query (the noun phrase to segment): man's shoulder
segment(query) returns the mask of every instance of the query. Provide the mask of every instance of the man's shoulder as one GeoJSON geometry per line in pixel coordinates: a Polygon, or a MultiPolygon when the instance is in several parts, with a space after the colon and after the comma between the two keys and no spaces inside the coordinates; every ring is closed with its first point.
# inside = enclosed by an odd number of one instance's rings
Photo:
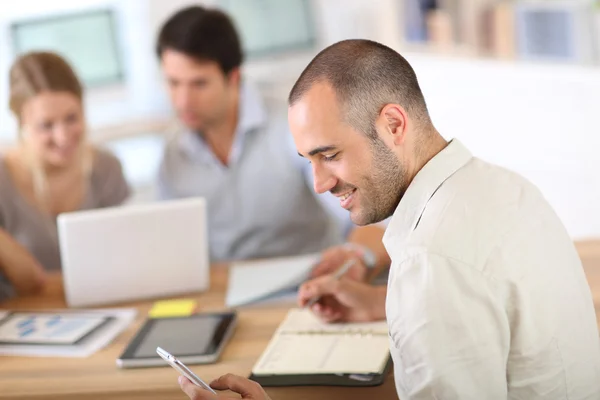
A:
{"type": "Polygon", "coordinates": [[[473,157],[464,167],[457,171],[455,175],[458,179],[476,179],[478,186],[472,186],[475,190],[480,189],[479,185],[485,182],[489,182],[495,186],[501,185],[505,188],[515,187],[520,187],[529,190],[536,190],[536,187],[528,179],[516,172],[507,168],[481,159],[477,157],[473,157]]]}
{"type": "Polygon", "coordinates": [[[288,110],[287,101],[283,98],[271,94],[263,97],[266,117],[266,123],[270,130],[285,134],[289,133],[288,116],[288,110]]]}
{"type": "Polygon", "coordinates": [[[189,133],[182,127],[177,127],[177,128],[164,133],[164,152],[168,152],[171,153],[180,150],[182,147],[181,141],[182,141],[184,135],[189,133]]]}
{"type": "Polygon", "coordinates": [[[246,92],[251,93],[250,99],[251,99],[258,103],[258,109],[265,114],[266,122],[271,125],[275,123],[279,123],[283,121],[287,126],[287,112],[288,106],[287,99],[287,95],[284,84],[279,84],[277,83],[265,85],[260,85],[250,82],[246,82],[245,87],[246,92]]]}
{"type": "Polygon", "coordinates": [[[161,163],[162,166],[166,166],[179,163],[185,156],[185,136],[190,134],[185,129],[179,128],[179,129],[171,131],[165,134],[161,163]]]}
{"type": "Polygon", "coordinates": [[[543,221],[555,217],[552,208],[535,185],[517,173],[474,157],[465,167],[458,171],[445,182],[431,198],[421,219],[411,237],[414,245],[433,253],[464,260],[471,265],[480,265],[497,246],[504,242],[507,237],[513,237],[532,230],[543,221]]]}
{"type": "Polygon", "coordinates": [[[521,175],[511,170],[482,160],[475,157],[453,175],[447,181],[440,189],[438,199],[442,201],[447,201],[451,211],[463,208],[466,204],[475,212],[487,214],[494,214],[505,211],[511,214],[529,212],[532,207],[546,206],[548,205],[538,187],[521,175]]]}

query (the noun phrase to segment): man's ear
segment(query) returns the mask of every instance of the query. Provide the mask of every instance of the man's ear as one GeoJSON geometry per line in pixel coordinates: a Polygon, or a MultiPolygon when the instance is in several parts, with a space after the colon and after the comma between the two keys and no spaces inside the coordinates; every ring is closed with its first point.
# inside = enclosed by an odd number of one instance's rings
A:
{"type": "Polygon", "coordinates": [[[237,68],[234,68],[228,73],[226,77],[229,84],[230,85],[235,86],[239,86],[241,79],[241,72],[239,67],[235,67],[237,68]]]}
{"type": "Polygon", "coordinates": [[[377,129],[382,140],[388,144],[388,146],[393,147],[403,145],[406,137],[408,117],[406,112],[399,104],[387,104],[382,109],[377,119],[376,124],[377,129]]]}

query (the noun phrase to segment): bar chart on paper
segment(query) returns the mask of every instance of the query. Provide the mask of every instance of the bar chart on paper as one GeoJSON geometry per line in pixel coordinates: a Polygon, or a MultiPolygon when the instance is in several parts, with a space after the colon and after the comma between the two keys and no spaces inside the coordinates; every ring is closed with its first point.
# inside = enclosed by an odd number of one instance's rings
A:
{"type": "Polygon", "coordinates": [[[107,321],[107,317],[103,315],[79,316],[74,316],[55,314],[44,314],[14,313],[0,321],[0,343],[9,344],[74,344],[96,329],[107,321]]]}

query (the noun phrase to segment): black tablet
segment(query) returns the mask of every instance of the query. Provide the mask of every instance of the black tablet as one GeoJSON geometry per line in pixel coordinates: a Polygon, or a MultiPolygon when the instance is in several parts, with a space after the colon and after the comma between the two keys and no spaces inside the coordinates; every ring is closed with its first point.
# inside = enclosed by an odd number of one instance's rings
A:
{"type": "Polygon", "coordinates": [[[161,366],[166,365],[156,352],[157,347],[168,349],[171,354],[186,364],[203,364],[216,362],[234,330],[237,321],[236,314],[232,312],[225,313],[204,313],[181,317],[148,319],[117,360],[117,365],[122,368],[161,366]]]}

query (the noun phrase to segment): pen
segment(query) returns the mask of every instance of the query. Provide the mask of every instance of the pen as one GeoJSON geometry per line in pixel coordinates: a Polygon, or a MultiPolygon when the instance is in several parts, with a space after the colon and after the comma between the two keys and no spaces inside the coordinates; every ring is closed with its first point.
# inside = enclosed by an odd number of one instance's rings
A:
{"type": "MultiPolygon", "coordinates": [[[[333,277],[334,280],[338,280],[355,264],[356,260],[356,259],[353,258],[345,262],[336,272],[333,277]]],[[[312,307],[315,303],[319,301],[320,297],[321,296],[315,296],[307,302],[303,308],[308,308],[312,307]]]]}

